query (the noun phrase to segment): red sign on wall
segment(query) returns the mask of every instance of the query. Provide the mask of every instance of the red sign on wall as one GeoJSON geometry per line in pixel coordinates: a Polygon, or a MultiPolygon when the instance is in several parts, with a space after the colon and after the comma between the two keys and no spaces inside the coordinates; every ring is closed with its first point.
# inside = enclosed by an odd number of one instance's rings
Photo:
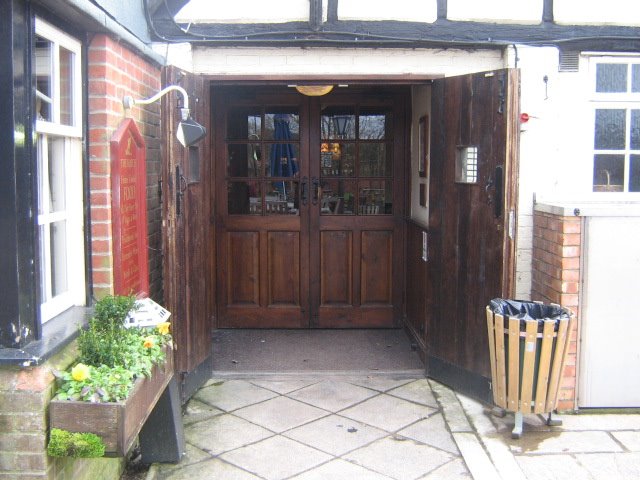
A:
{"type": "Polygon", "coordinates": [[[112,213],[114,293],[118,295],[127,295],[146,296],[149,291],[148,266],[147,210],[146,205],[146,148],[145,143],[134,121],[128,118],[123,120],[110,140],[111,170],[112,213]]]}

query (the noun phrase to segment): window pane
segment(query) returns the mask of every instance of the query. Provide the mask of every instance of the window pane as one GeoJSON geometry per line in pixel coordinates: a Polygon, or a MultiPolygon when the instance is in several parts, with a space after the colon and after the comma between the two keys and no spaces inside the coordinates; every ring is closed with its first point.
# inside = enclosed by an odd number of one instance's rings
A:
{"type": "Polygon", "coordinates": [[[368,181],[359,181],[358,213],[362,215],[392,214],[392,189],[390,181],[378,180],[370,180],[368,181]]]}
{"type": "Polygon", "coordinates": [[[229,182],[228,187],[228,214],[262,215],[262,198],[260,184],[255,181],[249,181],[245,182],[229,182]]]}
{"type": "Polygon", "coordinates": [[[60,69],[60,123],[66,125],[73,126],[76,124],[74,116],[74,101],[73,94],[75,89],[74,82],[74,64],[75,54],[67,49],[60,47],[59,55],[60,69]]]}
{"type": "Polygon", "coordinates": [[[376,139],[381,140],[388,138],[387,131],[391,124],[391,115],[375,110],[363,109],[359,117],[359,139],[376,139]]]}
{"type": "Polygon", "coordinates": [[[299,196],[298,198],[299,185],[297,181],[278,181],[272,182],[269,186],[270,190],[266,194],[265,199],[266,215],[297,215],[299,211],[299,196]]]}
{"type": "Polygon", "coordinates": [[[326,107],[322,110],[321,123],[321,136],[322,140],[337,139],[355,139],[355,131],[356,125],[354,109],[350,107],[335,107],[326,107]]]}
{"type": "Polygon", "coordinates": [[[261,175],[261,149],[260,144],[228,144],[227,175],[230,177],[257,177],[261,175]]]}
{"type": "Polygon", "coordinates": [[[48,174],[49,180],[49,212],[58,212],[65,210],[65,198],[66,192],[64,148],[65,140],[60,138],[56,139],[49,137],[48,148],[48,156],[49,170],[48,174]]]}
{"type": "Polygon", "coordinates": [[[39,36],[36,35],[33,62],[36,87],[36,110],[37,118],[41,120],[52,121],[52,100],[53,96],[52,87],[52,56],[53,46],[51,42],[39,36]]]}
{"type": "Polygon", "coordinates": [[[392,167],[391,149],[384,143],[360,143],[359,158],[359,176],[390,176],[392,167]]]}
{"type": "Polygon", "coordinates": [[[640,149],[640,110],[631,110],[631,115],[630,148],[635,150],[640,149]]]}
{"type": "Polygon", "coordinates": [[[231,140],[257,140],[261,138],[261,131],[262,121],[261,112],[258,107],[243,107],[239,108],[235,108],[229,111],[227,119],[227,137],[231,140]]]}
{"type": "Polygon", "coordinates": [[[44,236],[49,234],[49,228],[44,229],[50,225],[41,225],[38,227],[39,253],[39,264],[40,278],[39,285],[42,302],[45,302],[50,299],[50,295],[47,289],[49,282],[48,276],[50,271],[48,263],[48,258],[47,251],[48,253],[49,240],[44,236]]]}
{"type": "Polygon", "coordinates": [[[354,215],[354,208],[356,192],[356,183],[352,181],[333,179],[323,180],[322,184],[321,207],[320,211],[322,215],[354,215]]]}
{"type": "Polygon", "coordinates": [[[299,145],[290,143],[278,143],[265,146],[267,155],[266,176],[273,177],[292,177],[297,175],[299,171],[299,166],[298,162],[299,154],[299,145]]]}
{"type": "Polygon", "coordinates": [[[334,176],[353,176],[355,173],[355,143],[333,142],[325,142],[321,144],[321,173],[323,177],[334,176]]]}
{"type": "Polygon", "coordinates": [[[50,225],[51,257],[51,284],[53,297],[65,292],[68,290],[67,275],[67,254],[66,231],[66,221],[55,222],[50,225]]]}
{"type": "Polygon", "coordinates": [[[630,167],[629,190],[631,192],[640,192],[640,155],[634,155],[636,154],[630,156],[630,167]]]}
{"type": "Polygon", "coordinates": [[[634,92],[640,92],[640,64],[635,64],[633,65],[632,66],[632,86],[631,91],[634,92]]]}
{"type": "Polygon", "coordinates": [[[595,154],[594,159],[593,192],[619,192],[623,191],[624,179],[624,163],[625,159],[624,155],[613,155],[595,154]]]}
{"type": "Polygon", "coordinates": [[[627,91],[627,64],[615,64],[604,63],[596,65],[596,92],[610,93],[627,91]]]}
{"type": "Polygon", "coordinates": [[[626,111],[623,109],[597,109],[595,120],[595,131],[594,148],[600,150],[620,150],[625,149],[626,117],[626,111]]]}
{"type": "Polygon", "coordinates": [[[286,108],[270,108],[265,116],[265,138],[271,140],[299,140],[299,116],[296,111],[286,108]]]}

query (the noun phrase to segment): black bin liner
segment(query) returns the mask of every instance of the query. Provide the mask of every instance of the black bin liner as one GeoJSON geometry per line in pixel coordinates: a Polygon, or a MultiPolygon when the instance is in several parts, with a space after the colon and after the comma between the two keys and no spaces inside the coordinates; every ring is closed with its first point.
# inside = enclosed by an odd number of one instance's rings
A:
{"type": "Polygon", "coordinates": [[[507,321],[507,317],[520,319],[520,327],[523,331],[526,327],[525,321],[530,320],[537,320],[539,323],[539,331],[542,331],[543,323],[546,320],[556,320],[556,325],[556,331],[560,320],[566,319],[570,319],[570,312],[565,308],[555,305],[546,305],[528,301],[501,299],[503,298],[494,298],[489,302],[489,307],[494,314],[502,314],[505,318],[505,324],[507,321]]]}

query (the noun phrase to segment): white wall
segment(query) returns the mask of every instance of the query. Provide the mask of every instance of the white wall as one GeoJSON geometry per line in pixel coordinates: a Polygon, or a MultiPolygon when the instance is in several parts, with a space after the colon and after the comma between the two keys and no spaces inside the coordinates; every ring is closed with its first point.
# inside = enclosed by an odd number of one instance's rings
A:
{"type": "Polygon", "coordinates": [[[321,48],[217,48],[193,47],[193,72],[214,75],[303,75],[334,76],[349,75],[421,75],[446,76],[502,68],[505,64],[500,50],[482,50],[468,51],[452,49],[361,49],[347,48],[343,49],[321,48]]]}
{"type": "Polygon", "coordinates": [[[640,3],[636,0],[554,0],[554,19],[556,23],[565,24],[618,25],[636,26],[640,26],[640,3]]]}
{"type": "Polygon", "coordinates": [[[338,2],[338,19],[344,21],[352,20],[371,21],[386,20],[420,22],[431,23],[437,19],[437,0],[395,0],[391,3],[384,0],[342,0],[338,2]]]}
{"type": "Polygon", "coordinates": [[[447,5],[447,16],[448,20],[500,23],[533,24],[537,24],[541,22],[543,7],[543,0],[485,0],[481,1],[475,0],[448,0],[447,5]]]}
{"type": "Polygon", "coordinates": [[[192,0],[183,7],[174,18],[181,23],[281,23],[295,21],[301,21],[305,22],[309,20],[309,0],[279,0],[275,2],[260,0],[236,0],[226,1],[192,0]]]}

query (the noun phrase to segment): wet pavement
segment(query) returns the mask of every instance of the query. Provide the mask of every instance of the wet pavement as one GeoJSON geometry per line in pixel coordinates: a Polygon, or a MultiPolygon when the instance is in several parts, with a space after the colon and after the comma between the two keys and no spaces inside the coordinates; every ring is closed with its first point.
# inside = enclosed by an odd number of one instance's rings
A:
{"type": "Polygon", "coordinates": [[[477,479],[564,479],[640,479],[640,415],[564,415],[561,427],[548,427],[541,416],[525,415],[524,435],[520,440],[510,439],[514,415],[498,418],[487,407],[419,375],[363,374],[359,375],[271,375],[215,378],[209,381],[189,402],[184,415],[186,454],[180,464],[156,464],[149,470],[148,479],[269,479],[477,479]]]}

